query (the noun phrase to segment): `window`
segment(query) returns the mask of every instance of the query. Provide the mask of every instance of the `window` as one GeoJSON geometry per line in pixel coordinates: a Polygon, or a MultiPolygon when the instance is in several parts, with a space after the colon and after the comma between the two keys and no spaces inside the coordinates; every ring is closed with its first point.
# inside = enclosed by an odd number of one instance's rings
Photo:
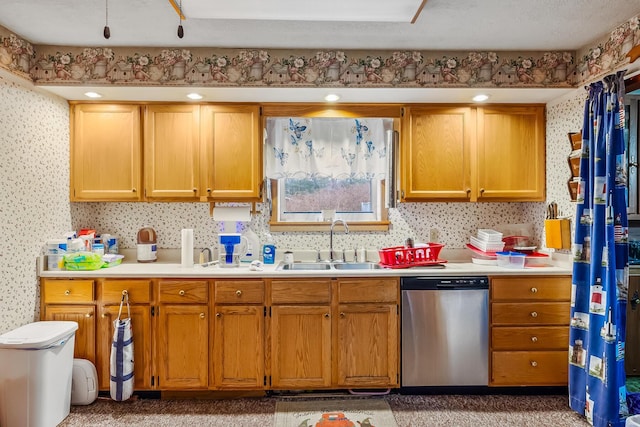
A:
{"type": "Polygon", "coordinates": [[[266,173],[271,184],[272,206],[271,226],[277,229],[279,225],[304,225],[304,229],[314,229],[313,225],[320,225],[335,218],[343,219],[351,225],[368,224],[364,229],[378,229],[375,225],[387,227],[387,197],[385,190],[390,179],[393,161],[394,118],[341,118],[275,117],[266,119],[266,173]]]}

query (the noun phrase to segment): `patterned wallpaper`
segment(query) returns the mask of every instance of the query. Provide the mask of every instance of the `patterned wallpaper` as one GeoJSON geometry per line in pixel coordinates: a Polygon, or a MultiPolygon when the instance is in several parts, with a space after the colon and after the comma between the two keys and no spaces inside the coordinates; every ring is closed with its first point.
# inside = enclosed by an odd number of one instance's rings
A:
{"type": "Polygon", "coordinates": [[[3,202],[0,206],[0,233],[3,237],[0,244],[0,333],[33,321],[39,317],[39,303],[35,261],[40,252],[44,241],[71,229],[71,216],[68,198],[69,186],[69,128],[68,105],[65,100],[42,93],[7,73],[0,71],[0,134],[0,197],[3,202]]]}

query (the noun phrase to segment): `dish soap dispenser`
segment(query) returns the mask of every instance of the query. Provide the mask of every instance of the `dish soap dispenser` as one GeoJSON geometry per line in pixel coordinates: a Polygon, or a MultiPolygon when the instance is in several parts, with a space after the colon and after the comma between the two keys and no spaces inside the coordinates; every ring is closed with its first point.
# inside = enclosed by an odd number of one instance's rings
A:
{"type": "Polygon", "coordinates": [[[246,254],[239,260],[242,262],[251,262],[259,259],[259,250],[260,246],[259,239],[256,233],[252,229],[247,227],[243,235],[247,240],[247,249],[246,254]]]}

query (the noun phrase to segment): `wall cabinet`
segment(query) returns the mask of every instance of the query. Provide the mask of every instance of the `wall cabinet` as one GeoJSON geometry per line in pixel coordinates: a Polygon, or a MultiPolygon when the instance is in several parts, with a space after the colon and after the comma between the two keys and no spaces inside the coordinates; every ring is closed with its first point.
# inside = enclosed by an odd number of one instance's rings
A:
{"type": "Polygon", "coordinates": [[[563,386],[567,384],[571,285],[571,277],[502,277],[491,279],[490,290],[490,386],[520,386],[524,385],[543,386],[563,386]]]}
{"type": "Polygon", "coordinates": [[[76,104],[71,106],[71,201],[133,201],[148,200],[171,201],[258,201],[261,195],[262,173],[262,159],[260,129],[260,109],[258,105],[166,104],[76,104]]]}
{"type": "Polygon", "coordinates": [[[403,124],[403,138],[401,148],[401,200],[406,201],[427,201],[436,200],[459,201],[543,201],[545,196],[545,137],[544,106],[517,106],[470,107],[448,106],[423,106],[406,108],[403,124]]]}
{"type": "Polygon", "coordinates": [[[137,201],[142,199],[141,154],[141,131],[140,106],[127,104],[72,104],[70,109],[71,133],[70,201],[137,201]]]}

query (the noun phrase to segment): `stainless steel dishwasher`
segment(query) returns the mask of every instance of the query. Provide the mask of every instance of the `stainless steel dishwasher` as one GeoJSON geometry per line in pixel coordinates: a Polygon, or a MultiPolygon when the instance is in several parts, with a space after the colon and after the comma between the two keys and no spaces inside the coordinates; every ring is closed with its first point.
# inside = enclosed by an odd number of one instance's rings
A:
{"type": "Polygon", "coordinates": [[[448,386],[488,386],[488,277],[424,277],[406,277],[401,279],[402,306],[401,387],[448,386]]]}

